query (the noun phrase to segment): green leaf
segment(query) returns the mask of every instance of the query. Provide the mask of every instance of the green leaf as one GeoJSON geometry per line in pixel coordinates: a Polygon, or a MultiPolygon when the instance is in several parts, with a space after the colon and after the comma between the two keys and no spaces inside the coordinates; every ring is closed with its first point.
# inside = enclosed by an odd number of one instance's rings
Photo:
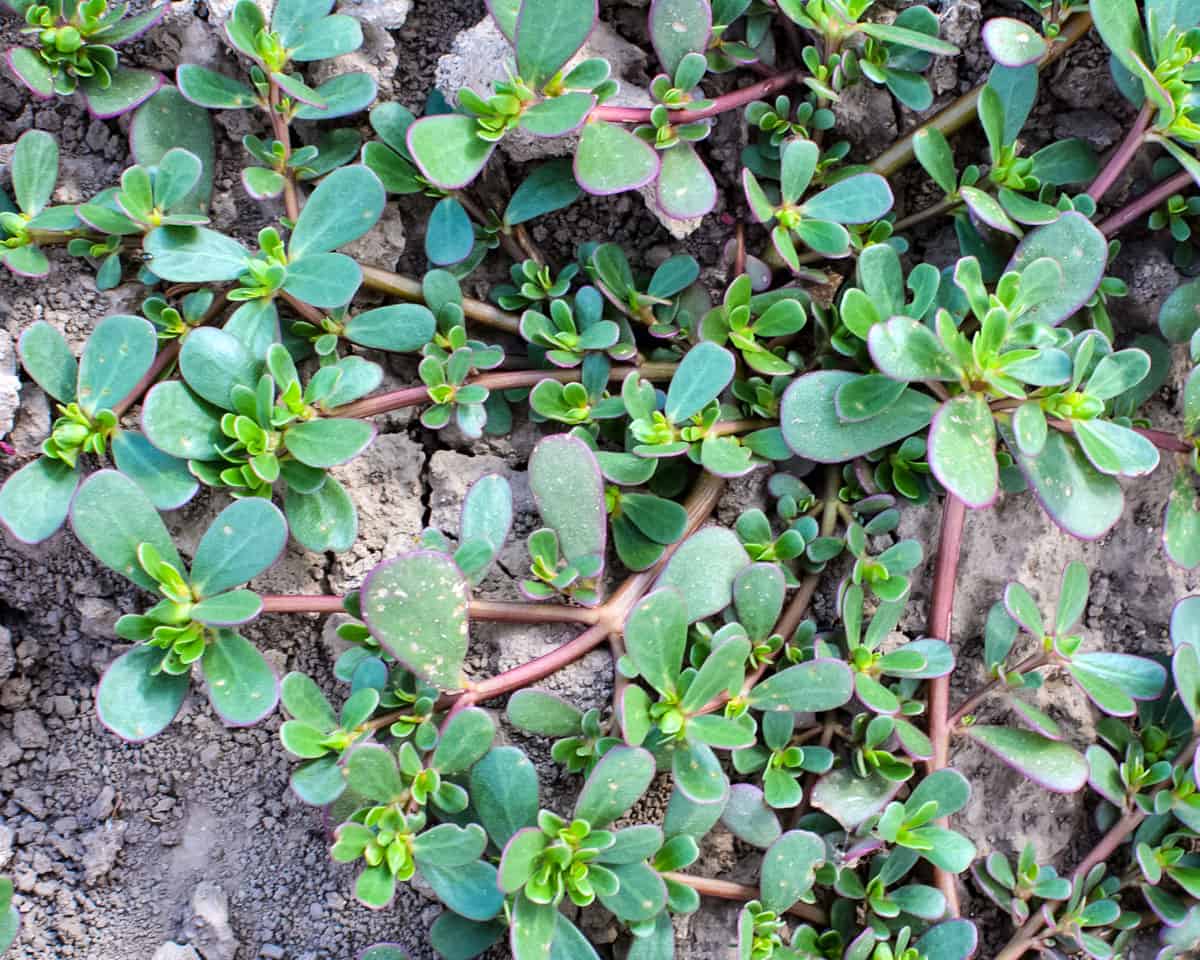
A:
{"type": "Polygon", "coordinates": [[[284,676],[281,685],[281,700],[286,710],[295,720],[324,732],[332,732],[338,725],[336,715],[325,696],[313,680],[305,674],[293,671],[284,676]]]}
{"type": "Polygon", "coordinates": [[[1194,280],[1175,288],[1162,304],[1158,316],[1158,325],[1165,338],[1172,343],[1187,343],[1200,327],[1200,280],[1194,280]]]}
{"type": "Polygon", "coordinates": [[[79,368],[78,385],[75,398],[83,412],[90,415],[101,409],[112,408],[130,393],[153,363],[157,345],[157,337],[153,326],[143,318],[125,315],[109,315],[99,322],[85,345],[79,368]]]}
{"type": "Polygon", "coordinates": [[[250,498],[235,501],[220,512],[210,525],[197,546],[192,563],[191,584],[198,598],[210,597],[249,581],[272,565],[282,552],[287,538],[287,527],[283,516],[273,504],[260,498],[250,498]]]}
{"type": "Polygon", "coordinates": [[[818,659],[786,668],[756,685],[745,699],[750,706],[759,710],[789,710],[797,712],[819,712],[835,709],[847,703],[854,692],[851,673],[844,663],[829,659],[818,659]]]}
{"type": "Polygon", "coordinates": [[[677,589],[665,588],[653,591],[636,605],[627,618],[624,631],[628,654],[643,679],[662,695],[669,696],[676,693],[687,639],[687,613],[683,597],[677,589]]]}
{"type": "Polygon", "coordinates": [[[191,609],[192,619],[210,626],[221,627],[233,626],[248,622],[256,618],[262,610],[262,602],[258,595],[249,590],[242,589],[229,591],[198,602],[191,609]]]}
{"type": "Polygon", "coordinates": [[[956,192],[958,180],[953,154],[945,137],[940,130],[933,127],[926,127],[918,130],[913,137],[913,149],[917,160],[942,191],[948,196],[952,195],[956,192]]]}
{"type": "Polygon", "coordinates": [[[546,437],[537,444],[530,458],[528,467],[530,487],[541,518],[557,535],[563,557],[571,564],[593,555],[603,558],[606,544],[607,518],[602,479],[595,455],[584,442],[568,434],[546,437]]]}
{"type": "Polygon", "coordinates": [[[1033,174],[1040,182],[1055,185],[1065,185],[1085,183],[1093,180],[1099,171],[1099,163],[1095,153],[1087,142],[1079,139],[1067,139],[1054,142],[1038,151],[1032,156],[1033,174]]]}
{"type": "Polygon", "coordinates": [[[98,717],[105,727],[124,739],[135,742],[141,742],[161,732],[177,714],[190,687],[188,674],[176,675],[155,671],[162,659],[162,651],[146,646],[137,646],[117,659],[107,668],[98,686],[96,698],[98,717]]]}
{"type": "Polygon", "coordinates": [[[656,187],[656,196],[659,206],[669,217],[684,220],[702,217],[711,212],[716,204],[718,194],[716,184],[704,161],[690,143],[681,142],[662,153],[660,172],[656,187]]]}
{"type": "Polygon", "coordinates": [[[493,748],[470,769],[469,790],[473,806],[488,834],[497,847],[502,848],[520,829],[533,825],[536,821],[538,806],[538,782],[537,771],[526,755],[516,747],[504,746],[493,748]]]}
{"type": "Polygon", "coordinates": [[[538,689],[524,689],[516,692],[510,697],[506,709],[507,720],[515,726],[527,732],[550,737],[562,737],[578,734],[581,729],[582,712],[578,707],[559,697],[538,689]]]}
{"type": "Polygon", "coordinates": [[[561,94],[534,104],[522,113],[520,123],[521,128],[538,137],[550,138],[564,136],[577,130],[583,123],[587,115],[596,103],[596,98],[590,93],[578,91],[561,94]]]}
{"type": "Polygon", "coordinates": [[[272,22],[273,28],[280,33],[290,52],[292,61],[305,62],[329,59],[351,53],[362,45],[362,32],[357,18],[343,14],[306,18],[286,27],[280,24],[280,7],[277,5],[272,22]]]}
{"type": "Polygon", "coordinates": [[[9,48],[7,55],[8,64],[18,79],[36,95],[44,100],[54,95],[54,77],[48,66],[32,47],[18,47],[9,48]]]}
{"type": "Polygon", "coordinates": [[[212,460],[218,457],[217,446],[226,442],[220,428],[220,411],[199,399],[181,381],[166,381],[155,386],[147,394],[143,402],[142,427],[151,443],[162,452],[179,459],[212,460]]]}
{"type": "Polygon", "coordinates": [[[734,581],[738,573],[750,563],[749,556],[735,534],[729,529],[711,525],[699,531],[682,543],[671,557],[655,585],[655,589],[663,587],[675,587],[683,597],[689,624],[723,611],[731,602],[734,581]]]}
{"type": "Polygon", "coordinates": [[[237,338],[227,332],[211,327],[202,327],[190,333],[184,341],[179,356],[180,371],[191,390],[203,399],[225,410],[233,410],[232,390],[236,385],[254,390],[263,366],[237,338]]]}
{"type": "Polygon", "coordinates": [[[1200,564],[1200,513],[1197,509],[1196,496],[1189,473],[1181,470],[1176,476],[1168,501],[1164,519],[1163,540],[1165,552],[1173,562],[1187,569],[1193,569],[1200,564]]]}
{"type": "MultiPolygon", "coordinates": [[[[681,709],[689,713],[699,710],[725,690],[739,684],[750,650],[750,641],[744,636],[732,636],[713,649],[693,679],[680,704],[681,709]]],[[[699,716],[689,721],[689,735],[694,732],[697,739],[719,747],[739,747],[752,745],[754,737],[753,729],[742,722],[734,724],[722,717],[709,717],[699,716]],[[715,721],[720,721],[729,726],[716,725],[715,721]]]]}
{"type": "MultiPolygon", "coordinates": [[[[1050,431],[1042,454],[1035,458],[1024,456],[1012,442],[1008,445],[1046,512],[1057,525],[1073,535],[1085,539],[1095,539],[1104,535],[1119,519],[1123,510],[1124,500],[1119,483],[1113,478],[1100,473],[1089,463],[1078,446],[1058,431],[1050,431]]],[[[1005,433],[1006,444],[1011,436],[1005,433]]]]}
{"type": "Polygon", "coordinates": [[[177,68],[176,77],[179,92],[191,103],[207,109],[244,109],[257,105],[257,98],[251,89],[239,81],[195,64],[182,64],[177,68]]]}
{"type": "Polygon", "coordinates": [[[965,919],[952,919],[936,925],[928,930],[916,941],[915,948],[919,954],[929,960],[968,960],[975,955],[979,938],[975,923],[965,919]]]}
{"type": "Polygon", "coordinates": [[[1055,261],[1061,268],[1064,281],[1059,290],[1023,314],[1023,322],[1044,323],[1054,326],[1068,319],[1088,301],[1097,290],[1106,270],[1108,255],[1108,240],[1086,217],[1076,212],[1067,212],[1055,221],[1028,234],[1018,247],[1006,269],[1022,270],[1036,260],[1047,257],[1055,261]]]}
{"type": "Polygon", "coordinates": [[[743,842],[762,849],[767,849],[780,838],[782,832],[777,813],[765,805],[762,793],[757,787],[749,784],[735,784],[730,792],[730,797],[721,816],[721,823],[743,842]]]}
{"type": "Polygon", "coordinates": [[[994,421],[986,399],[982,394],[971,392],[961,394],[946,402],[933,420],[928,443],[928,463],[937,480],[948,490],[974,509],[992,504],[999,492],[998,466],[995,454],[996,431],[994,421]]]}
{"type": "Polygon", "coordinates": [[[891,209],[894,199],[887,181],[877,174],[864,173],[854,175],[841,180],[807,200],[801,208],[806,217],[842,224],[856,224],[869,223],[882,217],[891,209]]]}
{"type": "Polygon", "coordinates": [[[287,267],[283,288],[289,294],[310,305],[326,309],[336,308],[348,304],[360,286],[362,278],[361,268],[351,257],[337,253],[316,253],[290,263],[287,267]]]}
{"type": "Polygon", "coordinates": [[[289,485],[285,495],[285,512],[292,536],[306,549],[316,552],[342,552],[351,548],[357,536],[358,519],[354,505],[342,484],[335,477],[327,476],[323,483],[312,493],[298,491],[289,485]]]}
{"type": "Polygon", "coordinates": [[[1135,0],[1101,0],[1089,4],[1095,26],[1105,44],[1119,63],[1132,72],[1138,73],[1138,61],[1149,61],[1146,39],[1135,0]]]}
{"type": "Polygon", "coordinates": [[[1182,644],[1176,649],[1172,662],[1172,671],[1176,689],[1181,703],[1194,722],[1200,714],[1200,651],[1193,644],[1182,644]]]}
{"type": "Polygon", "coordinates": [[[982,38],[988,51],[995,61],[1006,67],[1015,68],[1038,62],[1046,52],[1046,42],[1038,32],[1022,21],[1011,18],[997,17],[989,20],[985,25],[982,32],[982,38]]]}
{"type": "Polygon", "coordinates": [[[283,436],[287,450],[299,461],[311,467],[322,469],[348,462],[365,450],[375,436],[374,424],[361,420],[338,418],[319,418],[298,423],[288,428],[283,436]]]}
{"type": "Polygon", "coordinates": [[[498,873],[498,882],[502,891],[512,894],[520,891],[535,872],[538,860],[542,855],[549,841],[545,833],[538,827],[526,827],[515,832],[503,848],[498,873]]]}
{"type": "Polygon", "coordinates": [[[1034,782],[1053,792],[1062,793],[1074,793],[1086,784],[1088,775],[1087,761],[1079,752],[1064,743],[1053,741],[1032,732],[996,726],[974,725],[964,729],[967,735],[1034,782]]]}
{"type": "Polygon", "coordinates": [[[467,613],[469,598],[468,585],[451,560],[440,553],[418,551],[402,555],[379,565],[369,574],[360,591],[363,617],[372,633],[390,653],[420,677],[442,689],[455,690],[463,686],[462,666],[467,649],[469,631],[467,613]]]}
{"type": "Polygon", "coordinates": [[[669,799],[663,827],[665,835],[669,838],[681,835],[686,835],[699,839],[709,832],[719,819],[727,800],[730,789],[726,782],[724,793],[715,802],[697,803],[675,786],[669,799]]]}
{"type": "Polygon", "coordinates": [[[839,463],[848,461],[903,439],[928,425],[937,407],[937,402],[923,393],[906,390],[883,415],[859,422],[845,422],[838,416],[835,400],[838,390],[845,384],[856,379],[858,375],[842,371],[819,371],[801,376],[785,392],[781,407],[781,424],[785,441],[797,455],[822,463],[839,463]]]}
{"type": "Polygon", "coordinates": [[[215,639],[208,643],[201,661],[201,667],[208,686],[209,697],[214,709],[227,724],[234,726],[253,725],[273,711],[278,701],[278,680],[262,655],[253,645],[232,630],[222,628],[217,630],[215,639]]]}
{"type": "Polygon", "coordinates": [[[847,830],[852,830],[882,810],[901,787],[901,783],[889,780],[876,773],[865,779],[857,777],[850,767],[840,767],[820,778],[812,793],[812,805],[832,817],[847,830]]]}
{"type": "Polygon", "coordinates": [[[776,563],[755,563],[741,570],[733,583],[733,600],[739,621],[746,630],[751,641],[758,644],[769,636],[782,611],[786,588],[786,582],[782,571],[776,563]]]}
{"type": "Polygon", "coordinates": [[[288,260],[295,261],[313,254],[332,251],[361,237],[379,220],[386,200],[386,194],[378,178],[367,167],[355,165],[341,168],[326,176],[308,198],[295,225],[288,244],[288,260]]]}
{"type": "Polygon", "coordinates": [[[895,316],[883,323],[876,323],[871,327],[867,338],[872,361],[888,377],[901,381],[916,381],[935,380],[951,382],[959,380],[962,375],[961,366],[928,326],[917,320],[904,316],[895,316]]]}
{"type": "Polygon", "coordinates": [[[79,469],[71,467],[62,461],[39,457],[8,477],[0,490],[0,519],[16,539],[31,544],[42,542],[60,529],[67,517],[81,474],[79,469]]]}
{"type": "Polygon", "coordinates": [[[57,142],[52,135],[43,130],[27,130],[18,140],[12,155],[11,170],[13,193],[18,207],[28,218],[36,217],[49,202],[58,177],[59,161],[59,150],[57,142]]]}
{"type": "Polygon", "coordinates": [[[182,572],[184,568],[168,532],[157,512],[142,491],[133,481],[114,470],[102,470],[91,475],[79,488],[72,504],[71,513],[72,527],[77,537],[98,560],[144,589],[154,591],[157,585],[155,580],[143,571],[137,557],[137,547],[146,542],[156,549],[164,560],[182,572]]]}
{"type": "Polygon", "coordinates": [[[641,862],[612,866],[610,871],[618,877],[619,884],[615,893],[600,892],[599,898],[605,907],[624,923],[644,923],[662,911],[666,904],[667,891],[663,878],[647,863],[641,862]]]}
{"type": "Polygon", "coordinates": [[[78,374],[78,365],[63,335],[49,323],[39,320],[25,328],[19,340],[18,348],[22,364],[29,375],[50,397],[64,404],[74,401],[78,374]]]}
{"type": "Polygon", "coordinates": [[[516,23],[514,45],[516,49],[518,75],[535,90],[539,89],[562,68],[580,48],[592,30],[597,18],[597,6],[595,0],[579,0],[565,4],[559,0],[522,0],[516,23]]]}
{"type": "Polygon", "coordinates": [[[487,711],[472,707],[455,714],[441,731],[441,738],[431,760],[431,765],[444,774],[450,775],[464,773],[488,751],[495,736],[495,726],[487,711]]]}
{"type": "Polygon", "coordinates": [[[396,352],[415,352],[432,340],[437,324],[433,315],[425,306],[418,304],[393,304],[365,311],[352,317],[345,326],[344,335],[348,340],[361,346],[396,352]]]}
{"type": "Polygon", "coordinates": [[[651,146],[621,126],[603,121],[592,121],[585,125],[575,154],[574,171],[576,181],[589,194],[604,196],[640,188],[654,180],[660,171],[661,158],[651,146]]]}
{"type": "Polygon", "coordinates": [[[913,814],[925,804],[932,801],[938,805],[937,818],[948,817],[962,810],[966,805],[970,797],[970,787],[966,778],[956,771],[949,769],[942,769],[933,772],[919,783],[905,802],[906,810],[913,814]]]}
{"type": "Polygon", "coordinates": [[[408,130],[407,143],[410,154],[425,178],[444,190],[461,189],[476,178],[487,162],[495,148],[495,143],[480,139],[476,134],[477,124],[474,118],[458,114],[443,114],[423,118],[415,122],[408,130]]]}
{"type": "Polygon", "coordinates": [[[1115,716],[1133,716],[1136,711],[1135,700],[1152,700],[1158,696],[1166,681],[1166,671],[1159,663],[1145,658],[1118,653],[1091,652],[1074,655],[1068,668],[1075,680],[1101,710],[1115,716]]]}
{"type": "MultiPolygon", "coordinates": [[[[377,944],[368,948],[358,956],[357,960],[408,960],[408,956],[398,945],[390,944],[377,944]]],[[[451,914],[444,913],[438,916],[438,920],[445,916],[455,916],[451,914]]],[[[471,954],[466,956],[475,956],[471,954]]]]}
{"type": "Polygon", "coordinates": [[[558,910],[554,904],[535,904],[522,893],[518,893],[515,900],[509,934],[509,942],[514,960],[546,960],[550,957],[551,945],[555,933],[558,910]]]}
{"type": "MultiPolygon", "coordinates": [[[[429,943],[444,960],[470,960],[482,954],[504,936],[506,929],[501,923],[494,921],[483,923],[472,921],[448,910],[440,913],[434,921],[429,932],[429,943]]],[[[358,960],[375,960],[365,955],[358,960]]],[[[381,956],[378,960],[393,960],[381,956]]]]}
{"type": "Polygon", "coordinates": [[[428,218],[425,240],[425,253],[432,264],[443,266],[458,263],[470,255],[475,239],[472,223],[461,203],[453,197],[445,197],[435,205],[428,218]]]}
{"type": "Polygon", "coordinates": [[[704,0],[654,0],[650,7],[649,24],[650,39],[665,73],[673,78],[684,57],[691,53],[704,53],[708,46],[712,28],[713,14],[710,4],[704,0]]]}
{"type": "Polygon", "coordinates": [[[383,804],[391,802],[404,792],[404,784],[399,773],[394,755],[385,746],[367,743],[356,747],[348,755],[346,763],[348,784],[352,790],[370,800],[383,804]]]}
{"type": "Polygon", "coordinates": [[[732,354],[715,343],[704,341],[695,346],[685,355],[669,385],[664,411],[666,417],[672,424],[683,424],[718,397],[732,379],[734,374],[736,363],[732,354]]]}
{"type": "Polygon", "coordinates": [[[110,119],[134,109],[149,99],[163,85],[163,78],[156,72],[133,69],[124,66],[112,75],[110,84],[104,88],[92,80],[84,80],[79,87],[90,112],[100,120],[110,119]]]}
{"type": "Polygon", "coordinates": [[[1143,476],[1153,471],[1158,466],[1159,458],[1157,449],[1152,442],[1131,429],[1109,421],[1098,419],[1073,421],[1074,431],[1081,448],[1093,466],[1103,474],[1132,477],[1143,476]]]}
{"type": "Polygon", "coordinates": [[[130,129],[130,140],[134,156],[139,164],[149,167],[157,166],[163,156],[172,149],[183,148],[201,161],[201,175],[186,197],[176,204],[176,212],[202,213],[207,210],[212,196],[215,150],[211,118],[206,110],[186,100],[177,89],[165,85],[136,111],[130,129]]]}
{"type": "Polygon", "coordinates": [[[569,206],[583,194],[574,178],[571,160],[564,158],[547,162],[537,167],[522,182],[513,193],[504,214],[504,222],[511,227],[569,206]]]}
{"type": "Polygon", "coordinates": [[[582,787],[574,809],[574,818],[587,821],[593,829],[600,829],[625,815],[641,797],[654,777],[655,767],[653,756],[642,748],[618,746],[608,751],[595,766],[582,787]]]}
{"type": "Polygon", "coordinates": [[[820,150],[814,142],[804,139],[794,139],[787,142],[780,152],[780,187],[783,201],[788,204],[796,204],[809,187],[820,156],[820,150]]]}
{"type": "Polygon", "coordinates": [[[781,915],[811,889],[815,879],[815,868],[825,861],[825,845],[821,837],[808,831],[794,830],[783,834],[763,854],[760,879],[760,894],[764,907],[781,915]]]}
{"type": "Polygon", "coordinates": [[[864,34],[886,43],[939,55],[954,56],[960,52],[958,46],[921,31],[879,23],[867,22],[858,24],[858,29],[864,34]]]}
{"type": "Polygon", "coordinates": [[[157,276],[173,282],[201,283],[231,281],[237,278],[245,269],[250,255],[240,243],[213,230],[203,227],[159,227],[149,232],[143,243],[143,249],[151,258],[150,267],[157,276]]]}
{"type": "Polygon", "coordinates": [[[420,862],[448,868],[463,866],[478,859],[484,852],[488,838],[483,828],[473,823],[463,827],[450,823],[443,823],[425,830],[413,839],[412,850],[414,858],[420,862]]]}

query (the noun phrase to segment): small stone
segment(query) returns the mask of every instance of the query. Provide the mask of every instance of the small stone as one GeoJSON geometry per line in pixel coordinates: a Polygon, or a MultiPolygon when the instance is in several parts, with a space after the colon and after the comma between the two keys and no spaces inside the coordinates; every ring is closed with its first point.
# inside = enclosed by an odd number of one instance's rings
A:
{"type": "Polygon", "coordinates": [[[93,820],[100,821],[104,820],[112,815],[115,804],[115,789],[110,785],[105,785],[89,806],[88,813],[93,820]]]}
{"type": "Polygon", "coordinates": [[[38,713],[32,710],[21,710],[15,714],[13,724],[13,737],[19,747],[23,749],[43,749],[49,746],[50,741],[49,736],[38,713]]]}
{"type": "Polygon", "coordinates": [[[172,942],[168,942],[161,945],[153,955],[152,960],[201,960],[200,956],[191,945],[182,945],[172,942]]]}
{"type": "Polygon", "coordinates": [[[60,695],[52,698],[51,702],[55,713],[58,717],[66,719],[75,717],[77,713],[77,707],[75,702],[70,696],[60,695]]]}
{"type": "Polygon", "coordinates": [[[235,960],[239,944],[230,926],[228,896],[219,885],[206,881],[197,885],[193,894],[192,903],[193,914],[191,940],[198,948],[206,960],[235,960]]]}
{"type": "MultiPolygon", "coordinates": [[[[11,632],[6,628],[0,626],[0,682],[7,680],[12,674],[16,665],[16,659],[11,637],[11,632]]],[[[0,428],[4,426],[0,418],[0,428]]],[[[5,432],[0,429],[0,437],[5,432]]]]}
{"type": "Polygon", "coordinates": [[[97,884],[101,880],[111,871],[122,848],[126,824],[110,820],[104,826],[98,827],[83,836],[82,841],[84,849],[83,862],[85,881],[89,886],[97,884]]]}
{"type": "Polygon", "coordinates": [[[80,614],[80,630],[86,636],[98,639],[112,640],[113,628],[120,615],[119,611],[108,601],[95,597],[85,597],[78,602],[78,607],[80,614]]]}
{"type": "Polygon", "coordinates": [[[285,950],[280,946],[273,944],[264,944],[259,951],[259,956],[265,960],[284,960],[285,954],[285,950]]]}

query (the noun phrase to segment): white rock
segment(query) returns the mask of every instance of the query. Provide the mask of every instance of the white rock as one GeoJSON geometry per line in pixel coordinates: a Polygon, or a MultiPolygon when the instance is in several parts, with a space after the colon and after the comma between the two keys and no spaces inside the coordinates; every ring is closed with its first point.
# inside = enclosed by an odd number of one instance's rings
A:
{"type": "Polygon", "coordinates": [[[0,330],[0,438],[5,437],[12,431],[20,401],[20,382],[17,376],[16,354],[11,336],[5,330],[0,330]]]}

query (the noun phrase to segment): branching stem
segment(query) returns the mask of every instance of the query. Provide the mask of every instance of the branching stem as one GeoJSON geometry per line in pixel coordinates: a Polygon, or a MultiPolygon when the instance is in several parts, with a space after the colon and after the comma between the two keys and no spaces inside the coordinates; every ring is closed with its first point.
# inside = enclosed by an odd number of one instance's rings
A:
{"type": "Polygon", "coordinates": [[[283,151],[284,169],[284,190],[283,195],[286,214],[293,224],[297,221],[300,211],[299,198],[294,176],[287,163],[291,155],[290,137],[288,120],[280,110],[280,89],[274,80],[269,80],[269,111],[273,128],[274,138],[281,143],[283,151]]]}
{"type": "Polygon", "coordinates": [[[1181,191],[1194,184],[1194,180],[1188,172],[1183,171],[1170,177],[1099,224],[1099,229],[1105,236],[1110,238],[1132,223],[1140,219],[1181,191]]]}
{"type": "MultiPolygon", "coordinates": [[[[759,899],[761,894],[758,888],[732,882],[674,872],[663,872],[663,877],[695,889],[700,895],[739,902],[746,902],[759,899]]],[[[819,907],[802,903],[797,903],[786,912],[817,924],[826,924],[827,914],[819,907]]]]}
{"type": "MultiPolygon", "coordinates": [[[[801,67],[773,75],[757,83],[730,92],[714,98],[710,106],[704,109],[672,111],[670,119],[673,125],[681,125],[713,117],[777,93],[799,80],[807,71],[801,67]]],[[[592,111],[590,119],[619,123],[650,123],[651,108],[602,105],[592,111]]]]}

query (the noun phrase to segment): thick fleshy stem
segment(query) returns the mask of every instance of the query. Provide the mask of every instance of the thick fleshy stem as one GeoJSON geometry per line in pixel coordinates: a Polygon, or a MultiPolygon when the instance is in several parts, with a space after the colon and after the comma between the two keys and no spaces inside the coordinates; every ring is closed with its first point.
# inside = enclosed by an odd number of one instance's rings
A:
{"type": "MultiPolygon", "coordinates": [[[[670,118],[672,125],[681,125],[713,117],[772,95],[787,88],[806,74],[805,69],[793,69],[769,77],[759,82],[716,97],[708,107],[697,110],[680,110],[671,112],[670,118]]],[[[590,115],[590,119],[621,123],[635,123],[642,124],[651,122],[651,108],[602,105],[595,108],[590,115]]]]}
{"type": "MultiPolygon", "coordinates": [[[[747,902],[760,899],[761,894],[758,888],[732,882],[709,878],[699,877],[676,872],[663,872],[662,877],[693,888],[702,896],[741,902],[747,902]]],[[[798,902],[785,912],[817,924],[827,923],[827,914],[819,907],[798,902]]]]}
{"type": "Polygon", "coordinates": [[[1125,138],[1114,152],[1087,191],[1087,195],[1097,202],[1101,200],[1144,144],[1146,131],[1151,121],[1155,109],[1150,102],[1146,101],[1139,112],[1134,123],[1125,138]]]}
{"type": "MultiPolygon", "coordinates": [[[[594,624],[601,618],[598,609],[561,605],[471,599],[469,609],[470,619],[477,621],[523,623],[569,623],[594,624]]],[[[262,613],[304,613],[325,614],[344,611],[343,597],[335,595],[262,595],[262,613]]]]}
{"type": "MultiPolygon", "coordinates": [[[[1003,682],[1000,678],[993,678],[967,697],[958,707],[951,712],[946,725],[952,729],[965,717],[973,713],[983,700],[1003,682]]],[[[1012,669],[1011,673],[1023,674],[1043,666],[1049,662],[1049,657],[1046,653],[1042,652],[1031,655],[1012,669]]]]}
{"type": "MultiPolygon", "coordinates": [[[[913,137],[923,129],[936,129],[947,136],[961,129],[973,120],[977,113],[978,100],[984,84],[973,89],[952,103],[924,125],[898,141],[870,164],[871,170],[884,176],[891,176],[903,168],[914,159],[913,137]]],[[[1039,71],[1057,60],[1076,42],[1089,32],[1093,21],[1089,13],[1079,13],[1070,17],[1064,25],[1060,33],[1039,65],[1039,71]]]]}
{"type": "MultiPolygon", "coordinates": [[[[926,632],[928,636],[949,643],[958,566],[966,515],[966,506],[962,500],[948,493],[944,503],[938,549],[926,632]]],[[[949,754],[949,705],[950,675],[929,680],[929,734],[934,753],[928,764],[930,774],[947,766],[949,754]]],[[[937,885],[946,898],[949,915],[956,918],[960,913],[958,892],[954,874],[936,867],[934,873],[937,885]]]]}
{"type": "MultiPolygon", "coordinates": [[[[364,287],[414,302],[424,302],[424,292],[420,281],[372,266],[361,264],[364,287]]],[[[464,298],[462,305],[466,318],[509,333],[518,334],[520,318],[514,314],[503,311],[488,303],[471,298],[464,298]]]]}
{"type": "MultiPolygon", "coordinates": [[[[428,402],[428,392],[425,386],[413,386],[367,398],[330,410],[331,416],[364,418],[428,402]]],[[[581,370],[573,369],[527,370],[482,374],[471,379],[468,383],[486,387],[490,390],[500,390],[530,388],[549,378],[564,383],[579,381],[581,370]]],[[[670,379],[677,368],[677,363],[643,363],[637,367],[613,367],[610,372],[609,382],[620,382],[631,372],[636,371],[645,379],[652,381],[665,381],[670,379]]]]}
{"type": "Polygon", "coordinates": [[[573,640],[531,661],[471,686],[467,694],[475,703],[498,697],[531,685],[570,665],[607,640],[611,632],[621,632],[628,613],[652,585],[676,548],[703,523],[715,508],[725,485],[723,479],[704,472],[684,504],[688,519],[684,536],[674,545],[668,548],[655,566],[628,578],[598,611],[598,621],[573,640]]]}
{"type": "Polygon", "coordinates": [[[1172,176],[1127,205],[1099,224],[1099,229],[1105,236],[1110,238],[1132,223],[1139,220],[1178,193],[1195,183],[1189,172],[1183,171],[1172,176]]]}
{"type": "Polygon", "coordinates": [[[291,155],[290,136],[287,119],[279,109],[281,90],[274,80],[269,80],[268,107],[273,128],[274,138],[281,143],[283,151],[284,169],[284,188],[283,195],[286,214],[294,225],[300,212],[299,198],[294,177],[287,163],[291,155]]]}

